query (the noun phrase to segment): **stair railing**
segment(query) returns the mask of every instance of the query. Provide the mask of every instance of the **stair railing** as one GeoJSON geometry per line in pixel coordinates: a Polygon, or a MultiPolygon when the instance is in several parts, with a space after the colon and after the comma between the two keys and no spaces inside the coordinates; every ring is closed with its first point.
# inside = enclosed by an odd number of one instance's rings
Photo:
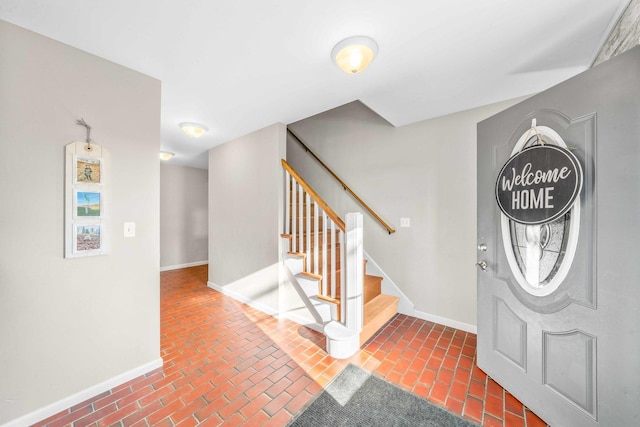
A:
{"type": "Polygon", "coordinates": [[[304,273],[322,277],[318,292],[318,298],[340,305],[339,321],[349,328],[359,332],[362,327],[362,296],[363,292],[362,273],[363,256],[362,245],[362,214],[347,214],[347,222],[350,228],[346,227],[344,222],[330,207],[298,174],[283,158],[282,165],[285,171],[285,233],[291,237],[290,252],[304,254],[304,273]]]}
{"type": "Polygon", "coordinates": [[[384,228],[390,234],[395,233],[395,230],[389,225],[366,203],[337,175],[305,144],[299,136],[294,133],[291,129],[287,128],[288,133],[292,135],[311,157],[315,159],[343,188],[346,191],[384,228]]]}

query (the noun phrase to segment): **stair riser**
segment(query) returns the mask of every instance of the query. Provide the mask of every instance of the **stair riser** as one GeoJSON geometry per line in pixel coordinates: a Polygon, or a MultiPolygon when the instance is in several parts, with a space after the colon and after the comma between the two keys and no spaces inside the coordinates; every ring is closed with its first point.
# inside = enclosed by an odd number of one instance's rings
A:
{"type": "Polygon", "coordinates": [[[296,277],[300,285],[304,292],[308,297],[315,296],[319,293],[319,288],[320,280],[306,277],[299,273],[296,277]]]}
{"type": "Polygon", "coordinates": [[[310,300],[320,316],[321,316],[324,322],[327,322],[333,320],[339,320],[339,314],[338,305],[319,299],[316,297],[309,297],[310,300]]]}
{"type": "Polygon", "coordinates": [[[378,276],[365,275],[363,286],[363,290],[364,296],[363,295],[364,304],[369,302],[376,297],[381,294],[381,286],[382,278],[378,276]]]}
{"type": "Polygon", "coordinates": [[[365,304],[365,323],[360,334],[360,345],[362,345],[378,332],[384,325],[396,315],[398,311],[397,309],[398,297],[383,296],[392,299],[383,305],[376,308],[376,314],[367,313],[367,307],[365,304]]]}
{"type": "Polygon", "coordinates": [[[292,274],[296,275],[300,273],[304,270],[304,258],[302,257],[291,255],[287,255],[285,258],[285,262],[287,266],[292,273],[292,274]]]}

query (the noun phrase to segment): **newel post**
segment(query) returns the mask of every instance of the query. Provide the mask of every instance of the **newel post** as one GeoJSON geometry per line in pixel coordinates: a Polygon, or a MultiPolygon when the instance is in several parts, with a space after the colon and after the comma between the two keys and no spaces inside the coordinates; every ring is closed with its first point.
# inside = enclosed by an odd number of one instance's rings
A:
{"type": "Polygon", "coordinates": [[[349,329],[359,333],[362,329],[363,325],[363,283],[364,277],[363,266],[363,217],[362,213],[349,213],[346,215],[345,250],[346,265],[345,278],[345,304],[346,318],[345,326],[349,329]]]}

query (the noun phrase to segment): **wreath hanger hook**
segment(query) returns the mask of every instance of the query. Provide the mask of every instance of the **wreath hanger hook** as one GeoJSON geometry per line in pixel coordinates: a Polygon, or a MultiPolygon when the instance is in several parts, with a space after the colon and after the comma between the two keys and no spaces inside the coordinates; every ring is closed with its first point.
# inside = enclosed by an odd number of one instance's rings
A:
{"type": "Polygon", "coordinates": [[[537,143],[540,145],[545,145],[544,141],[540,135],[537,129],[537,123],[536,118],[532,118],[531,126],[526,135],[524,139],[523,145],[521,147],[519,151],[521,152],[525,147],[526,143],[528,140],[531,133],[535,133],[537,139],[537,143]]]}
{"type": "Polygon", "coordinates": [[[84,148],[88,151],[92,151],[90,134],[91,130],[91,126],[87,124],[85,120],[82,118],[78,120],[76,120],[76,124],[79,125],[84,126],[86,129],[86,140],[87,146],[84,148]]]}

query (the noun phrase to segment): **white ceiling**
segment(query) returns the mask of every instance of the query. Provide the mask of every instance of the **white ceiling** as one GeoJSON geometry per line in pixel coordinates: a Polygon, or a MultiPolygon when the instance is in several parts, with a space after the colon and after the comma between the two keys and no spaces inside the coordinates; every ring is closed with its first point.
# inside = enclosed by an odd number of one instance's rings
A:
{"type": "Polygon", "coordinates": [[[287,124],[358,99],[396,126],[541,91],[588,68],[630,0],[224,0],[0,0],[0,18],[162,80],[162,149],[177,153],[171,163],[207,168],[207,149],[279,121],[287,124]],[[368,69],[359,75],[347,75],[335,66],[329,56],[334,45],[345,37],[362,34],[374,38],[379,46],[379,54],[368,69]],[[188,139],[177,126],[183,120],[205,123],[211,131],[199,139],[188,139]]]}

